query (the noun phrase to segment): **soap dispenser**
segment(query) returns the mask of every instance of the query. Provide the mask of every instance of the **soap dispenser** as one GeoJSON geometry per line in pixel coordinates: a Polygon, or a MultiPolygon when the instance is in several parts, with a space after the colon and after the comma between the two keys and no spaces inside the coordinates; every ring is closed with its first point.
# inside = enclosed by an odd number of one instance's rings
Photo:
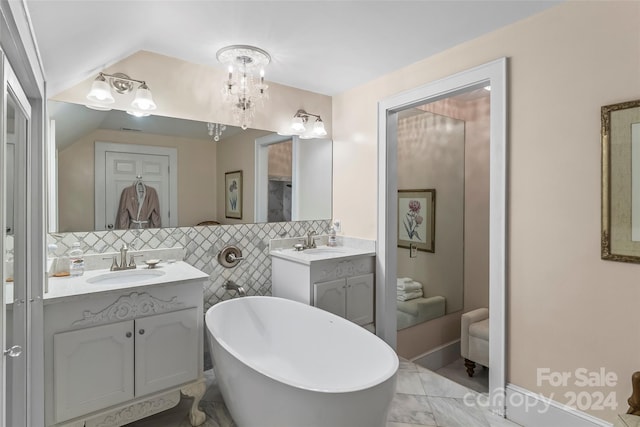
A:
{"type": "Polygon", "coordinates": [[[55,254],[58,247],[55,243],[47,244],[47,273],[48,277],[53,276],[56,271],[57,258],[55,254]]]}
{"type": "Polygon", "coordinates": [[[54,263],[52,268],[53,272],[52,277],[66,277],[70,275],[70,262],[69,257],[65,254],[57,257],[54,263]]]}
{"type": "Polygon", "coordinates": [[[332,247],[338,246],[337,245],[336,231],[334,227],[332,226],[329,231],[329,235],[327,243],[327,246],[332,247]]]}
{"type": "Polygon", "coordinates": [[[71,276],[79,276],[83,275],[85,267],[84,264],[84,255],[81,246],[81,242],[76,242],[72,245],[72,249],[69,251],[69,258],[70,266],[69,270],[71,276]]]}

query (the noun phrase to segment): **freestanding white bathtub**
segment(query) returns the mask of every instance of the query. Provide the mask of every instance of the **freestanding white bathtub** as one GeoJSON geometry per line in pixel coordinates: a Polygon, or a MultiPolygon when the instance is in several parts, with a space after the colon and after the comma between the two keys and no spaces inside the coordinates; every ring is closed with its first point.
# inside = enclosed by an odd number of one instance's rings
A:
{"type": "Polygon", "coordinates": [[[384,341],[357,325],[333,314],[304,304],[276,297],[243,297],[219,303],[207,310],[206,321],[216,377],[226,404],[236,424],[240,427],[385,427],[387,420],[387,413],[395,392],[398,357],[384,341]]]}

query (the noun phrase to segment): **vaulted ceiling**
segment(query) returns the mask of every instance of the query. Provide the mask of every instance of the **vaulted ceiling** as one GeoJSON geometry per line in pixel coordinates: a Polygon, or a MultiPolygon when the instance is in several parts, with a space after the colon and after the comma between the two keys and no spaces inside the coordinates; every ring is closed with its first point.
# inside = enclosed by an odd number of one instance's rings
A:
{"type": "Polygon", "coordinates": [[[267,80],[298,88],[328,95],[336,94],[469,40],[537,13],[560,2],[557,1],[485,0],[467,1],[404,1],[342,1],[320,0],[311,1],[117,0],[26,0],[41,55],[50,94],[55,94],[95,74],[99,71],[139,50],[151,51],[199,64],[221,67],[216,58],[217,50],[230,44],[246,44],[260,47],[272,55],[272,63],[267,69],[267,80]]]}

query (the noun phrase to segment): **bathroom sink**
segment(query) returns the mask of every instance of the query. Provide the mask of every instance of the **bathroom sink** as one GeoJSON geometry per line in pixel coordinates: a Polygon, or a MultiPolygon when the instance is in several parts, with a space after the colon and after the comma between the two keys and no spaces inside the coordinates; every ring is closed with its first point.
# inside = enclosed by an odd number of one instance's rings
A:
{"type": "Polygon", "coordinates": [[[333,247],[322,247],[320,248],[313,248],[302,251],[302,253],[313,255],[315,254],[320,255],[324,255],[339,254],[346,253],[347,251],[341,248],[333,247]]]}
{"type": "Polygon", "coordinates": [[[161,270],[152,270],[146,269],[144,270],[132,270],[114,271],[98,275],[87,279],[87,283],[109,285],[134,283],[146,281],[155,279],[166,274],[161,270]]]}
{"type": "Polygon", "coordinates": [[[375,255],[375,249],[363,249],[347,246],[332,247],[323,245],[315,248],[311,248],[298,251],[293,248],[274,248],[270,253],[271,257],[279,258],[307,265],[312,262],[327,260],[332,260],[357,256],[364,256],[375,255]]]}

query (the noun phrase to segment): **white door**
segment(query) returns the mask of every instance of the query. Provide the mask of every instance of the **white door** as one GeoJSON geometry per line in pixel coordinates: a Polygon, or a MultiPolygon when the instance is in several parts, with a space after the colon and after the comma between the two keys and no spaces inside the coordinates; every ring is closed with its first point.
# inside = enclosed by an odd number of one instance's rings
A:
{"type": "Polygon", "coordinates": [[[27,382],[30,360],[27,356],[28,344],[31,338],[30,325],[27,321],[32,312],[32,292],[30,286],[32,280],[27,275],[29,265],[27,254],[31,249],[31,242],[27,237],[27,233],[29,184],[27,180],[27,166],[30,161],[28,147],[30,142],[31,110],[30,104],[7,60],[3,58],[0,62],[0,80],[3,84],[4,102],[0,102],[0,129],[4,130],[0,136],[0,188],[4,196],[0,196],[0,215],[3,233],[0,240],[1,270],[2,269],[0,290],[3,301],[2,314],[0,318],[3,339],[1,348],[4,352],[0,374],[2,381],[0,390],[5,393],[1,403],[3,416],[0,422],[2,426],[20,427],[28,425],[27,414],[30,405],[31,391],[27,382]]]}
{"type": "Polygon", "coordinates": [[[177,150],[172,148],[96,142],[95,147],[95,230],[110,230],[115,228],[115,222],[121,194],[123,189],[132,185],[140,178],[144,184],[154,188],[158,194],[160,207],[161,227],[177,227],[177,150]]]}
{"type": "Polygon", "coordinates": [[[198,377],[198,363],[199,353],[197,319],[197,308],[182,310],[143,318],[135,320],[135,391],[137,397],[194,380],[198,377]]]}
{"type": "Polygon", "coordinates": [[[134,320],[54,334],[54,374],[55,416],[56,422],[67,420],[87,413],[130,400],[134,398],[134,320]]]}
{"type": "Polygon", "coordinates": [[[336,280],[318,283],[314,283],[314,306],[342,317],[345,317],[346,307],[346,285],[344,279],[340,279],[336,280]]]}
{"type": "Polygon", "coordinates": [[[347,289],[346,302],[346,318],[351,321],[357,324],[362,325],[368,324],[373,322],[374,292],[374,278],[373,274],[367,274],[363,275],[346,278],[347,289]]]}
{"type": "Polygon", "coordinates": [[[105,207],[106,229],[113,229],[115,222],[121,194],[124,189],[134,184],[138,176],[145,185],[153,188],[157,191],[160,205],[161,224],[169,224],[170,213],[168,201],[170,197],[169,180],[169,157],[165,155],[157,155],[111,152],[107,152],[105,159],[106,170],[105,189],[105,207]]]}

